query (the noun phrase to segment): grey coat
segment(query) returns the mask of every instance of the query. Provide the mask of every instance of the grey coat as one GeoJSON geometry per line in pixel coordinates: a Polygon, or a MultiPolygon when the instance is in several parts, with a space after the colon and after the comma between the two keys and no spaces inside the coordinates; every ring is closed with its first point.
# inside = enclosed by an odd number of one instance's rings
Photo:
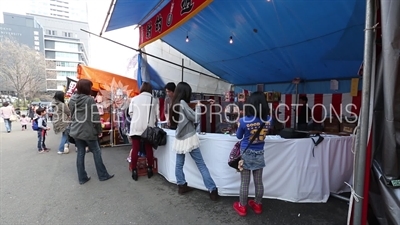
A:
{"type": "Polygon", "coordinates": [[[100,117],[97,106],[94,99],[91,96],[82,94],[74,94],[71,98],[69,104],[69,108],[71,111],[71,120],[72,122],[70,130],[70,135],[71,137],[83,140],[98,140],[98,135],[102,134],[102,129],[100,119],[100,117]]]}
{"type": "Polygon", "coordinates": [[[53,110],[54,110],[53,119],[52,124],[53,122],[53,129],[56,134],[60,133],[65,131],[69,125],[71,120],[70,119],[71,113],[69,109],[64,103],[57,100],[55,100],[52,102],[53,110]]]}
{"type": "Polygon", "coordinates": [[[194,124],[195,123],[199,123],[201,114],[200,111],[201,110],[199,105],[196,105],[195,111],[193,111],[187,103],[183,100],[181,100],[180,103],[179,122],[177,125],[176,133],[175,138],[179,140],[183,140],[192,136],[196,134],[196,128],[194,124]]]}

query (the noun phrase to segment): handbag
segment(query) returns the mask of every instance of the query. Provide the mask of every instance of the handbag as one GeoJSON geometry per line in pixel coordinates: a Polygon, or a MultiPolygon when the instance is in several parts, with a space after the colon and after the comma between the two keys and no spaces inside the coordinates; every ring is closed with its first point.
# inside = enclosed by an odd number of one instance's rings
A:
{"type": "Polygon", "coordinates": [[[151,116],[151,112],[152,106],[153,97],[152,96],[151,100],[149,112],[148,121],[148,125],[144,132],[142,133],[141,138],[152,145],[153,148],[157,150],[158,146],[166,145],[166,132],[161,128],[156,126],[154,127],[150,127],[149,124],[151,116]]]}
{"type": "Polygon", "coordinates": [[[240,147],[241,141],[237,142],[231,151],[228,161],[228,165],[233,168],[239,171],[239,161],[241,160],[241,156],[247,151],[249,147],[259,135],[262,129],[265,125],[263,122],[262,124],[255,134],[253,136],[249,143],[241,155],[240,152],[240,147]]]}
{"type": "Polygon", "coordinates": [[[12,123],[13,122],[17,121],[17,119],[18,119],[16,115],[12,114],[9,119],[12,123]]]}
{"type": "Polygon", "coordinates": [[[73,137],[68,134],[68,142],[73,144],[77,144],[75,142],[75,139],[73,137]]]}
{"type": "Polygon", "coordinates": [[[74,138],[70,136],[71,124],[69,124],[65,131],[66,131],[68,139],[68,142],[71,144],[76,144],[74,138]]]}

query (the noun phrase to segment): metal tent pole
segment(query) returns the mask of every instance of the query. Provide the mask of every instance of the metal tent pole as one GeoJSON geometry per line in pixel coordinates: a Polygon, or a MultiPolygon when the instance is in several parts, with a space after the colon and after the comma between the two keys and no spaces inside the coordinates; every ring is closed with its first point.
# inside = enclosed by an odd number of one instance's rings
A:
{"type": "Polygon", "coordinates": [[[144,23],[146,19],[150,17],[150,15],[152,15],[158,7],[162,6],[161,5],[164,1],[165,0],[160,0],[156,6],[147,14],[142,18],[134,28],[134,30],[138,28],[138,27],[142,25],[143,21],[144,23]]]}
{"type": "Polygon", "coordinates": [[[351,200],[349,198],[342,196],[338,194],[332,193],[330,193],[330,197],[331,196],[344,201],[348,202],[351,200]]]}
{"type": "Polygon", "coordinates": [[[111,87],[112,91],[111,89],[111,97],[110,95],[111,99],[110,112],[110,121],[111,125],[110,134],[110,146],[113,147],[114,143],[114,113],[114,108],[113,106],[114,102],[113,87],[111,87]]]}
{"type": "Polygon", "coordinates": [[[296,96],[295,104],[296,106],[295,116],[294,119],[295,117],[294,125],[296,131],[298,128],[297,121],[298,123],[298,114],[299,116],[298,109],[299,107],[297,106],[299,97],[298,90],[298,83],[294,84],[296,85],[296,90],[295,88],[296,93],[295,97],[296,96]]]}
{"type": "Polygon", "coordinates": [[[182,57],[182,71],[181,78],[181,82],[183,82],[184,78],[184,60],[182,57]]]}
{"type": "Polygon", "coordinates": [[[362,89],[361,119],[360,134],[360,139],[358,148],[356,148],[355,163],[354,192],[360,197],[358,201],[355,201],[354,210],[353,225],[361,225],[362,221],[363,199],[364,193],[365,169],[367,146],[368,141],[369,125],[370,91],[373,63],[374,34],[375,12],[375,0],[366,0],[366,14],[364,56],[364,65],[362,89]]]}
{"type": "MultiPolygon", "coordinates": [[[[161,57],[156,56],[152,54],[144,52],[139,49],[134,48],[116,41],[104,37],[88,31],[83,29],[79,29],[82,31],[89,34],[103,39],[114,43],[119,45],[133,50],[143,54],[154,58],[167,63],[180,67],[182,67],[183,66],[179,64],[165,59],[161,57]]],[[[183,67],[184,69],[209,77],[222,81],[229,83],[231,83],[225,80],[215,76],[214,75],[206,74],[200,71],[187,67],[183,67]]]]}
{"type": "Polygon", "coordinates": [[[109,18],[111,15],[111,11],[112,11],[114,6],[116,2],[116,0],[111,0],[109,8],[104,22],[100,33],[100,35],[101,37],[105,29],[107,22],[108,24],[109,18]]]}

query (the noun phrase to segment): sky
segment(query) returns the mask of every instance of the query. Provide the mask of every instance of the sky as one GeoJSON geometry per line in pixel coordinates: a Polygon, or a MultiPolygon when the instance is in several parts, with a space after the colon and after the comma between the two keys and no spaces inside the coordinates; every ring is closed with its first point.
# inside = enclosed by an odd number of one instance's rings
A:
{"type": "MultiPolygon", "coordinates": [[[[89,66],[93,67],[97,69],[103,70],[121,75],[127,75],[127,66],[129,61],[136,53],[136,52],[127,48],[97,37],[91,34],[89,47],[90,61],[89,66]]],[[[87,0],[88,10],[88,20],[91,33],[100,34],[104,22],[111,2],[111,0],[87,0]]],[[[137,48],[138,42],[138,29],[134,30],[133,27],[129,27],[105,33],[102,36],[132,47],[137,48]]],[[[0,23],[3,23],[3,12],[22,14],[26,14],[29,0],[0,0],[0,23]]]]}

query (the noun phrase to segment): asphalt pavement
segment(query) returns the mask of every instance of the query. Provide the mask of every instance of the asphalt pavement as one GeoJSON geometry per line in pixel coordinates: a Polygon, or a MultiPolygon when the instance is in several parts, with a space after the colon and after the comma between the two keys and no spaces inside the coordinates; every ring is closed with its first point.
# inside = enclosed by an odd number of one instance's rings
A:
{"type": "Polygon", "coordinates": [[[57,155],[57,149],[60,137],[51,130],[46,138],[47,147],[51,148],[50,152],[41,154],[37,153],[36,145],[37,135],[29,126],[27,131],[22,131],[18,121],[14,123],[12,133],[6,133],[4,123],[0,121],[0,224],[4,225],[13,224],[80,224],[137,224],[196,225],[205,224],[254,225],[258,224],[325,225],[346,225],[348,206],[347,202],[331,197],[327,203],[292,203],[279,200],[263,199],[263,211],[262,215],[256,215],[249,208],[247,217],[240,217],[232,208],[233,201],[238,201],[238,197],[221,197],[218,202],[212,202],[205,191],[197,190],[182,196],[177,194],[177,186],[167,181],[160,175],[156,175],[152,178],[140,177],[137,182],[132,180],[126,160],[130,146],[107,148],[102,149],[103,160],[110,174],[115,174],[115,178],[105,181],[99,181],[96,174],[92,154],[88,153],[86,159],[86,170],[92,179],[84,185],[79,185],[77,178],[76,165],[76,155],[73,144],[69,154],[57,155]]]}

